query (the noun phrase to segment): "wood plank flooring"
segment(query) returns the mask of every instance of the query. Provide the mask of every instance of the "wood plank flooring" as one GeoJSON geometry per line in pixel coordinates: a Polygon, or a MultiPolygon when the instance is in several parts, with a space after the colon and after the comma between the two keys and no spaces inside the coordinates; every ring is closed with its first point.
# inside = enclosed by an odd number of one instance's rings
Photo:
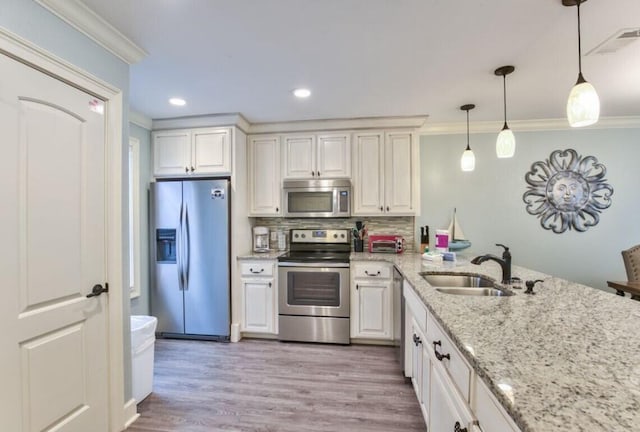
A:
{"type": "Polygon", "coordinates": [[[404,381],[395,358],[395,350],[390,347],[359,345],[343,346],[319,344],[288,343],[262,340],[244,340],[238,343],[223,343],[158,339],[155,348],[154,392],[138,406],[140,417],[126,432],[195,432],[228,431],[277,432],[366,432],[425,431],[424,421],[412,387],[404,381]]]}

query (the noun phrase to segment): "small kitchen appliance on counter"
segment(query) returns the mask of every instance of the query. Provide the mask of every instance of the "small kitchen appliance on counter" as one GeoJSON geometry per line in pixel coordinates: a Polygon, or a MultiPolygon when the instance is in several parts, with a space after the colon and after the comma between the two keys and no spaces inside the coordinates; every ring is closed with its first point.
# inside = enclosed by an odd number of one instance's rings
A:
{"type": "Polygon", "coordinates": [[[253,239],[254,251],[259,253],[264,252],[269,252],[269,230],[267,227],[257,226],[253,228],[253,239]]]}
{"type": "Polygon", "coordinates": [[[369,237],[369,253],[403,253],[405,246],[403,237],[399,235],[395,235],[371,234],[369,237]]]}

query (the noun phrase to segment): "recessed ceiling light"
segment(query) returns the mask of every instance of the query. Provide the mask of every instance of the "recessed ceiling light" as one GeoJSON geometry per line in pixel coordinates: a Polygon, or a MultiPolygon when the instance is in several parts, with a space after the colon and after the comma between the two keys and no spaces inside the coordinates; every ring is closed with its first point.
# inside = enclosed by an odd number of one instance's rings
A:
{"type": "Polygon", "coordinates": [[[178,98],[170,98],[169,101],[169,103],[175,106],[182,106],[186,105],[186,101],[184,99],[178,98]]]}
{"type": "Polygon", "coordinates": [[[293,91],[293,93],[296,97],[301,98],[306,98],[310,96],[311,95],[311,91],[309,89],[303,88],[298,88],[293,91]]]}

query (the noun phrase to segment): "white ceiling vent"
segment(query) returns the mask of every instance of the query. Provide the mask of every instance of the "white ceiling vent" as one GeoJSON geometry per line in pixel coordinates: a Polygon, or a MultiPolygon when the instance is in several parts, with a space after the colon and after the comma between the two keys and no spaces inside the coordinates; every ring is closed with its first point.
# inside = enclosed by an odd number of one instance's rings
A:
{"type": "Polygon", "coordinates": [[[637,40],[640,39],[640,28],[628,28],[620,30],[590,51],[585,55],[602,54],[607,54],[616,52],[637,40]]]}

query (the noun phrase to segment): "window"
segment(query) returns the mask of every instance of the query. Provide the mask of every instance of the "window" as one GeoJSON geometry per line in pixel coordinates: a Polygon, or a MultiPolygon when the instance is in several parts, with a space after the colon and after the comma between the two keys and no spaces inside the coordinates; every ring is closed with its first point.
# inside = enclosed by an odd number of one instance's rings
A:
{"type": "Polygon", "coordinates": [[[129,221],[129,276],[130,298],[135,298],[140,296],[140,242],[139,193],[140,189],[139,168],[139,151],[140,143],[138,139],[130,137],[129,141],[128,162],[128,171],[129,221]]]}

